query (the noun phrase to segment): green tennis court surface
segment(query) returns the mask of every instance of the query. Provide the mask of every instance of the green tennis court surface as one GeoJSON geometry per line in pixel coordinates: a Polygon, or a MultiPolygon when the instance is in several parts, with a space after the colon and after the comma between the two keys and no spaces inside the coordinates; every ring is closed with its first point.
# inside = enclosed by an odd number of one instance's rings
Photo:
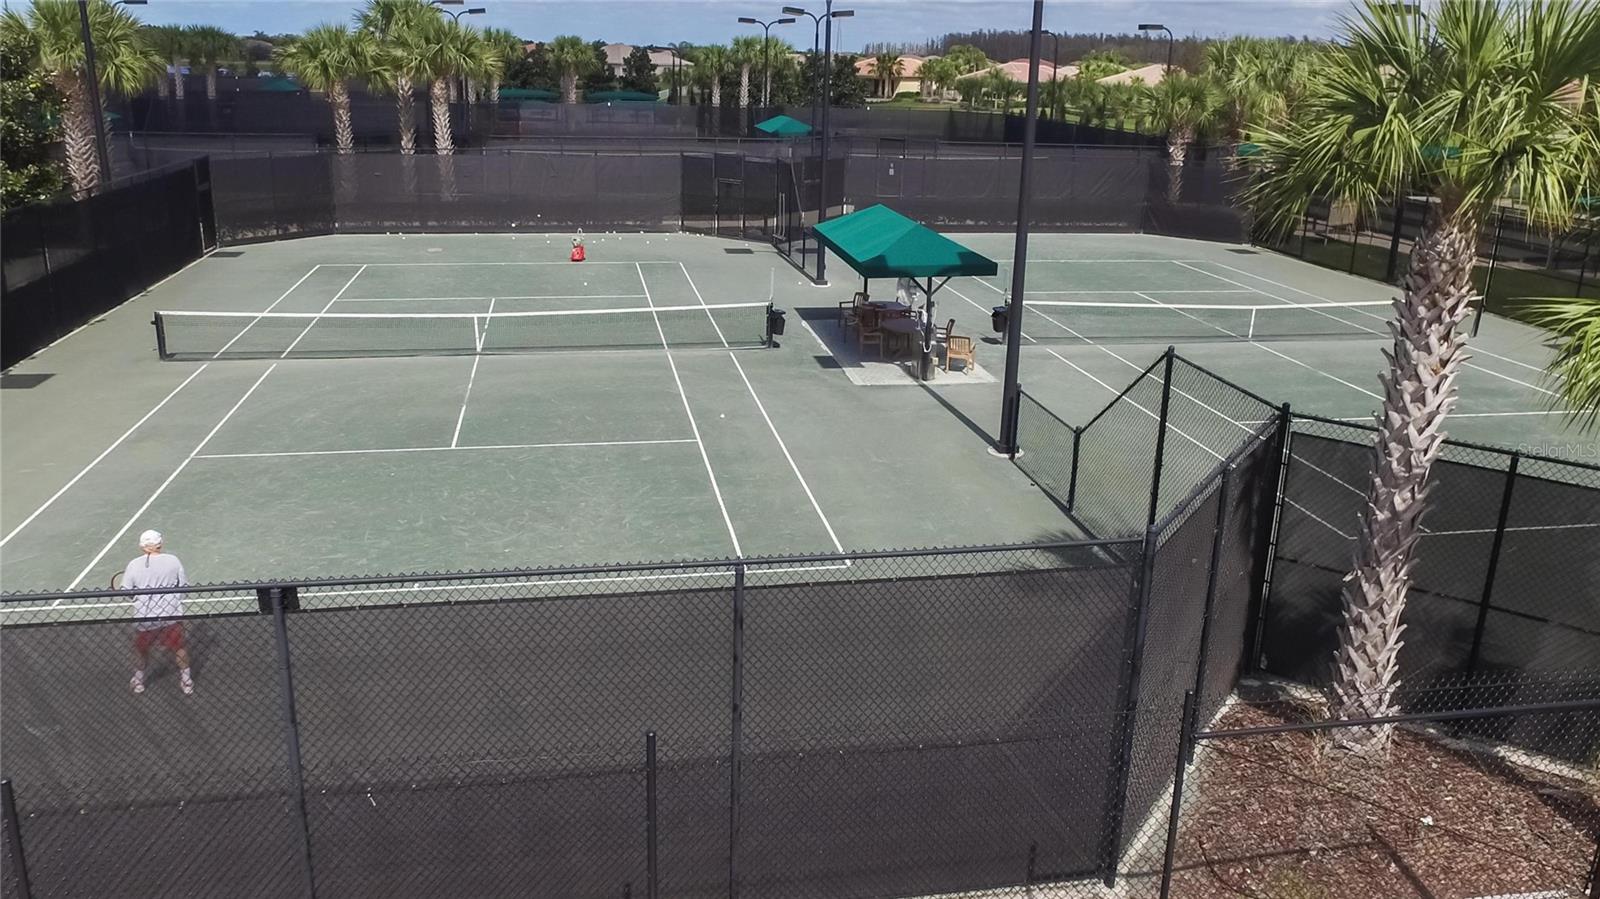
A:
{"type": "MultiPolygon", "coordinates": [[[[197,582],[765,556],[903,547],[1009,543],[1079,536],[1059,510],[1011,465],[985,451],[998,422],[1000,386],[993,378],[946,373],[926,387],[907,378],[861,387],[847,369],[858,364],[825,329],[858,284],[842,265],[830,264],[831,287],[812,286],[766,246],[690,235],[592,235],[588,263],[566,263],[567,235],[327,236],[225,250],[205,259],[7,373],[1,455],[4,590],[100,588],[136,551],[135,534],[158,527],[197,582]],[[788,311],[788,333],[763,347],[766,303],[788,311]],[[154,312],[164,315],[171,361],[157,357],[154,312]]],[[[1365,419],[1376,406],[1386,299],[1393,289],[1247,248],[1140,235],[1036,235],[1031,244],[1022,382],[1069,422],[1085,422],[1168,345],[1244,386],[1308,412],[1365,419]]],[[[1573,440],[1548,410],[1538,332],[1491,316],[1474,345],[1451,435],[1595,462],[1595,448],[1573,440]]],[[[996,279],[957,279],[936,295],[935,320],[978,339],[978,367],[998,373],[1005,353],[990,330],[989,313],[1010,286],[1006,270],[996,279]]],[[[1003,262],[1010,259],[1010,235],[962,235],[963,241],[1003,262]]]]}

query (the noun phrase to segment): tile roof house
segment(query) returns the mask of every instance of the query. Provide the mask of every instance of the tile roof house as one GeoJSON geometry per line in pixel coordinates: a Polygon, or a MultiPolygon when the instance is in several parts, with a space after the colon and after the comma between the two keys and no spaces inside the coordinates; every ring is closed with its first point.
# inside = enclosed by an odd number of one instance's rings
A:
{"type": "MultiPolygon", "coordinates": [[[[1014,60],[961,76],[957,80],[962,80],[984,76],[990,71],[999,71],[1015,82],[1026,84],[1028,79],[1029,60],[1025,59],[1014,60]]],[[[1063,65],[1058,68],[1048,61],[1040,60],[1040,81],[1048,81],[1075,77],[1078,73],[1078,67],[1074,65],[1063,65]]]]}
{"type": "MultiPolygon", "coordinates": [[[[604,45],[606,60],[606,67],[612,76],[622,76],[625,59],[636,49],[636,45],[617,43],[604,45]]],[[[651,50],[648,55],[658,71],[671,67],[675,62],[675,54],[668,50],[651,50]]],[[[685,58],[678,64],[687,69],[693,65],[689,59],[685,58]]]]}
{"type": "Polygon", "coordinates": [[[1147,86],[1153,86],[1160,83],[1165,77],[1165,65],[1157,63],[1143,66],[1100,78],[1097,83],[1104,84],[1118,84],[1129,83],[1138,80],[1147,86]]]}
{"type": "Polygon", "coordinates": [[[922,80],[919,73],[925,63],[939,57],[904,54],[899,56],[901,67],[899,76],[895,80],[894,85],[885,93],[885,86],[878,77],[876,70],[876,61],[874,57],[868,56],[858,59],[855,65],[856,74],[872,82],[874,95],[888,99],[899,93],[908,92],[923,93],[922,80]]]}

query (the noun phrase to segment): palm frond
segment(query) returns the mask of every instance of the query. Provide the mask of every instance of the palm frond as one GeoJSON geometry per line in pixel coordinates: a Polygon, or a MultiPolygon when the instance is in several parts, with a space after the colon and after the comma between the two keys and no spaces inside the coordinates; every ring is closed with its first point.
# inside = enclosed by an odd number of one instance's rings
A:
{"type": "Polygon", "coordinates": [[[1531,307],[1530,311],[1535,321],[1552,332],[1547,342],[1556,353],[1546,368],[1546,376],[1552,383],[1557,395],[1551,402],[1565,408],[1571,421],[1582,430],[1592,430],[1600,419],[1600,300],[1588,298],[1549,298],[1531,307]]]}

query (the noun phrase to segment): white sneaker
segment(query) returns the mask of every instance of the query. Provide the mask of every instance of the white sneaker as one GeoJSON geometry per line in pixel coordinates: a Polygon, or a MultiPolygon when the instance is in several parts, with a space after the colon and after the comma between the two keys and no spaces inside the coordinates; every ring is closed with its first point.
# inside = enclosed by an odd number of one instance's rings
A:
{"type": "Polygon", "coordinates": [[[142,674],[137,673],[130,679],[130,686],[134,694],[142,694],[145,690],[145,686],[142,674]]]}
{"type": "Polygon", "coordinates": [[[181,678],[180,684],[183,693],[187,695],[192,695],[194,692],[194,684],[191,677],[185,676],[181,678]]]}

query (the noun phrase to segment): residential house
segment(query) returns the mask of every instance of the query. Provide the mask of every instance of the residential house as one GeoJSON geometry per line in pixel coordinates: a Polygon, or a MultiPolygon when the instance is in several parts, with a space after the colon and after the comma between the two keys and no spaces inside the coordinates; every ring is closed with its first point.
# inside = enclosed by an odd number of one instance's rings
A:
{"type": "Polygon", "coordinates": [[[900,73],[891,86],[880,80],[876,70],[876,58],[869,56],[859,59],[855,64],[855,73],[873,84],[873,96],[891,99],[898,93],[914,92],[920,95],[924,94],[922,79],[919,73],[924,64],[939,57],[931,56],[926,57],[906,54],[899,56],[900,64],[900,73]]]}
{"type": "Polygon", "coordinates": [[[1100,78],[1097,83],[1104,84],[1119,84],[1130,83],[1136,80],[1140,81],[1147,86],[1153,86],[1160,83],[1164,79],[1166,71],[1166,65],[1157,63],[1143,66],[1100,78]]]}
{"type": "MultiPolygon", "coordinates": [[[[606,58],[605,64],[608,71],[613,77],[620,77],[623,73],[624,61],[636,49],[635,45],[615,43],[603,45],[606,58]]],[[[650,50],[649,56],[658,73],[674,65],[676,56],[671,50],[650,50]]],[[[677,64],[686,69],[692,67],[692,63],[685,57],[677,64]]]]}

